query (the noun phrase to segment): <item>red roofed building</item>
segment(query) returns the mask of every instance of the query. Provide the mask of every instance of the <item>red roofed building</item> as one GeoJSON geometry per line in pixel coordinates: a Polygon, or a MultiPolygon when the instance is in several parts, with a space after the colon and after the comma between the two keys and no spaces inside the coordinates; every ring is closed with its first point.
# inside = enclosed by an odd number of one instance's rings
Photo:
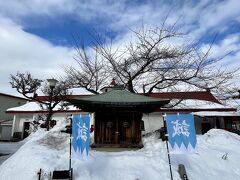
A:
{"type": "MultiPolygon", "coordinates": [[[[172,107],[166,107],[159,109],[152,113],[144,114],[142,118],[144,122],[145,130],[143,133],[146,133],[158,130],[163,126],[163,113],[194,113],[195,117],[196,133],[201,134],[207,132],[211,128],[224,128],[232,126],[233,123],[239,123],[239,118],[240,114],[236,113],[237,109],[222,104],[214,97],[210,91],[195,91],[193,92],[169,92],[153,93],[148,96],[163,99],[168,99],[172,102],[181,100],[176,106],[172,107]]],[[[24,133],[23,127],[25,122],[31,121],[35,118],[42,114],[46,113],[46,111],[42,110],[38,104],[37,106],[35,101],[30,103],[35,103],[35,105],[23,106],[15,108],[8,109],[6,113],[14,114],[14,124],[15,122],[14,128],[12,134],[15,132],[24,133]],[[35,106],[35,108],[31,107],[35,106]]],[[[55,109],[54,119],[63,119],[67,115],[72,114],[76,114],[85,113],[78,109],[71,106],[70,108],[63,110],[55,109]]],[[[66,98],[70,99],[87,97],[95,95],[70,95],[66,98]]],[[[48,96],[38,96],[39,100],[44,101],[48,101],[48,96]]],[[[107,90],[103,88],[103,92],[109,92],[114,85],[107,87],[107,90]]],[[[94,124],[94,118],[91,119],[91,124],[94,124]]]]}

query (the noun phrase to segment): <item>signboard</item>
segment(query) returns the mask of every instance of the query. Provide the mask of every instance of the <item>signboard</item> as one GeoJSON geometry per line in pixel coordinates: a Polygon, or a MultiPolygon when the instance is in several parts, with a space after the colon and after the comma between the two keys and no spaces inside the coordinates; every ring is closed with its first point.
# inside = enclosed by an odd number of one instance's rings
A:
{"type": "Polygon", "coordinates": [[[78,153],[80,152],[82,155],[85,149],[87,155],[88,155],[90,146],[90,117],[87,115],[75,115],[73,116],[72,125],[72,138],[73,136],[72,142],[73,150],[77,153],[78,153]]]}
{"type": "Polygon", "coordinates": [[[190,151],[194,151],[196,147],[196,135],[194,121],[194,116],[191,114],[178,114],[180,115],[174,114],[168,114],[166,117],[166,122],[168,135],[168,139],[170,146],[170,150],[190,151]]]}

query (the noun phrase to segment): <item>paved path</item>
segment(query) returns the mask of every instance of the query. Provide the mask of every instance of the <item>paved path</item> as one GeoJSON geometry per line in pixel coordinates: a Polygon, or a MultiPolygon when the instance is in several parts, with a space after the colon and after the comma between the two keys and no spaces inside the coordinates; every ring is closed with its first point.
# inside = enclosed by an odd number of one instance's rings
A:
{"type": "Polygon", "coordinates": [[[22,142],[0,142],[0,165],[8,158],[20,148],[24,143],[22,142]],[[7,155],[1,156],[4,154],[9,154],[7,155]]]}

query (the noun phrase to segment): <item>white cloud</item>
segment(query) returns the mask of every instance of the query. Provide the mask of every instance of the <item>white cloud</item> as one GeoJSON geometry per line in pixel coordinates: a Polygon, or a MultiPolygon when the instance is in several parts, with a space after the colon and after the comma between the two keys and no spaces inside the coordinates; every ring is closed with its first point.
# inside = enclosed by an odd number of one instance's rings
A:
{"type": "Polygon", "coordinates": [[[227,54],[230,53],[234,54],[236,52],[240,50],[239,48],[240,40],[239,34],[234,34],[226,37],[218,43],[216,45],[216,43],[212,45],[211,54],[211,58],[217,58],[222,57],[227,54]]]}
{"type": "MultiPolygon", "coordinates": [[[[235,33],[227,36],[218,43],[213,44],[209,58],[218,59],[223,58],[223,59],[215,64],[215,68],[221,67],[221,68],[231,72],[237,70],[240,66],[240,35],[239,33],[235,33]]],[[[238,90],[240,86],[239,77],[240,79],[240,71],[237,72],[239,73],[235,73],[235,75],[231,81],[232,85],[233,86],[237,87],[238,90]]],[[[205,44],[202,48],[203,52],[205,51],[205,53],[208,47],[209,49],[209,44],[205,44]]]]}
{"type": "MultiPolygon", "coordinates": [[[[123,0],[118,1],[110,0],[91,0],[87,1],[65,0],[9,0],[7,1],[0,1],[0,56],[1,64],[0,69],[1,73],[0,82],[0,91],[4,91],[4,86],[7,86],[9,74],[18,71],[30,71],[40,78],[45,78],[57,74],[61,71],[60,65],[72,63],[73,50],[62,46],[55,46],[48,41],[26,32],[22,29],[31,25],[31,20],[26,21],[26,19],[34,18],[39,16],[51,18],[60,21],[62,16],[70,16],[75,19],[81,21],[89,21],[99,19],[106,21],[105,23],[99,22],[99,26],[102,24],[106,25],[106,29],[121,31],[122,33],[116,37],[114,47],[122,45],[122,42],[129,40],[129,28],[134,29],[144,24],[155,26],[161,24],[169,11],[168,24],[175,23],[179,18],[178,26],[182,27],[182,32],[188,32],[188,38],[192,40],[197,40],[202,37],[206,37],[212,32],[221,32],[226,31],[230,28],[229,23],[233,21],[240,21],[239,0],[216,0],[186,1],[182,4],[175,1],[169,4],[165,0],[147,1],[144,3],[131,2],[123,0]]],[[[230,51],[235,51],[235,53],[225,58],[224,63],[233,66],[239,66],[240,55],[239,34],[228,35],[228,36],[219,43],[213,46],[211,57],[217,57],[225,54],[230,51]]]]}
{"type": "Polygon", "coordinates": [[[194,37],[203,35],[210,29],[218,30],[220,27],[227,26],[229,21],[235,20],[239,20],[240,15],[239,6],[240,5],[239,0],[225,0],[221,1],[217,0],[186,1],[182,1],[169,3],[163,0],[151,1],[147,1],[143,3],[131,2],[123,0],[118,1],[110,0],[91,0],[87,1],[65,0],[10,0],[6,3],[5,1],[0,1],[0,15],[12,18],[16,21],[26,25],[24,19],[28,17],[43,16],[61,20],[61,16],[69,15],[80,21],[88,21],[99,18],[107,22],[107,28],[118,30],[122,30],[128,28],[135,28],[141,26],[142,23],[146,24],[157,25],[161,24],[169,11],[168,23],[173,23],[180,18],[179,25],[184,25],[184,30],[188,32],[190,29],[194,37]]]}
{"type": "Polygon", "coordinates": [[[68,48],[59,46],[54,46],[49,42],[34,35],[27,33],[22,30],[22,27],[14,23],[8,19],[4,19],[0,18],[0,27],[1,25],[0,34],[0,59],[1,63],[0,70],[1,74],[0,79],[0,92],[9,92],[7,91],[15,92],[10,89],[9,78],[11,74],[15,74],[17,71],[22,72],[28,71],[32,73],[36,78],[45,79],[50,77],[57,76],[62,71],[61,66],[71,63],[74,51],[68,48]]]}

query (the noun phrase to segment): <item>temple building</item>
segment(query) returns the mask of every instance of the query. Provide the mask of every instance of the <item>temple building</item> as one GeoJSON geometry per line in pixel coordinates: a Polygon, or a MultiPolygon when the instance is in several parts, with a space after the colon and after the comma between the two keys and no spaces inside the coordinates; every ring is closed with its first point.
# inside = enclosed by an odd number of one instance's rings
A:
{"type": "Polygon", "coordinates": [[[95,114],[94,122],[95,128],[94,138],[94,142],[93,146],[98,147],[141,147],[141,139],[142,135],[141,132],[144,126],[142,121],[143,113],[150,113],[160,108],[169,103],[170,100],[163,99],[157,98],[149,97],[142,95],[132,93],[122,88],[117,87],[113,87],[110,91],[100,94],[88,97],[76,98],[68,99],[67,101],[82,110],[86,112],[91,112],[95,114]]]}
{"type": "MultiPolygon", "coordinates": [[[[66,117],[77,114],[91,114],[90,122],[94,129],[94,146],[99,147],[109,146],[112,147],[141,147],[141,136],[157,131],[163,127],[163,114],[176,113],[193,113],[194,117],[196,132],[198,134],[205,134],[209,129],[216,128],[238,131],[240,131],[240,103],[235,99],[228,103],[224,103],[220,101],[209,91],[174,92],[155,92],[146,97],[142,94],[137,94],[131,93],[119,86],[114,81],[108,86],[102,88],[102,94],[95,95],[91,94],[87,94],[72,95],[68,96],[68,101],[69,105],[63,110],[60,104],[53,109],[54,113],[52,119],[57,121],[66,119],[66,117]],[[169,105],[179,101],[177,105],[170,107],[169,105]]],[[[31,122],[39,120],[47,114],[47,110],[42,108],[38,102],[31,101],[23,105],[13,108],[7,109],[6,113],[13,115],[11,135],[13,139],[21,139],[26,137],[32,131],[33,127],[31,122]]],[[[48,96],[39,96],[38,98],[42,101],[48,100],[48,96]]]]}

